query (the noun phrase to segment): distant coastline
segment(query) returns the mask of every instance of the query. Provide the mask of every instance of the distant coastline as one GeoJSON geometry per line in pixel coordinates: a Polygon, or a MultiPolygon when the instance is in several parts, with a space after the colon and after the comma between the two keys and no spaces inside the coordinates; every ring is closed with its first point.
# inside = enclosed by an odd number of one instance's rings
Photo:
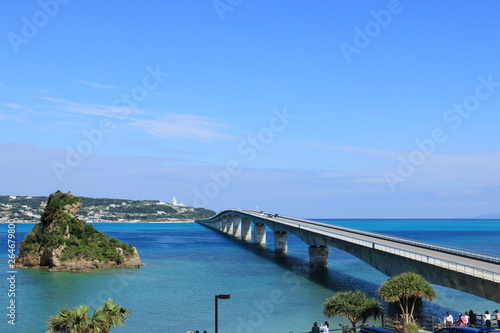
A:
{"type": "MultiPolygon", "coordinates": [[[[116,222],[118,221],[108,222],[87,222],[87,224],[109,224],[128,223],[132,224],[135,223],[150,223],[154,224],[171,223],[193,223],[196,221],[192,220],[166,220],[164,221],[122,221],[116,222]]],[[[33,224],[33,225],[38,223],[40,222],[26,221],[19,221],[13,220],[9,221],[5,221],[1,220],[0,224],[7,224],[11,223],[20,224],[33,224]]]]}
{"type": "MultiPolygon", "coordinates": [[[[146,223],[179,223],[194,222],[195,219],[211,217],[216,214],[214,211],[199,207],[190,207],[178,202],[174,196],[171,203],[155,200],[136,200],[100,198],[79,197],[82,202],[82,206],[77,217],[87,223],[137,223],[141,222],[146,223]]],[[[0,196],[0,223],[8,223],[12,221],[17,221],[14,223],[36,223],[40,221],[43,210],[47,204],[48,197],[44,196],[0,196]]]]}

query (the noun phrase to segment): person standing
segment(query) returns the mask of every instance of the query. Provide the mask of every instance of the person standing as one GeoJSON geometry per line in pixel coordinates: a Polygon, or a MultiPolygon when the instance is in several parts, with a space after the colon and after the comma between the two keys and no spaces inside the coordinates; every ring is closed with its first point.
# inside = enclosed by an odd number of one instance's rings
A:
{"type": "Polygon", "coordinates": [[[459,314],[459,324],[458,322],[459,326],[465,327],[463,326],[467,326],[467,321],[465,317],[466,316],[464,316],[461,314],[459,314]]]}
{"type": "Polygon", "coordinates": [[[469,313],[469,323],[471,327],[475,328],[476,326],[476,314],[472,311],[474,310],[470,310],[469,313]]]}
{"type": "Polygon", "coordinates": [[[495,318],[497,322],[498,327],[500,328],[500,314],[498,308],[497,311],[496,309],[494,313],[495,317],[495,318]]]}
{"type": "Polygon", "coordinates": [[[329,333],[329,328],[326,321],[325,323],[324,321],[320,327],[320,332],[323,333],[329,333]]]}
{"type": "Polygon", "coordinates": [[[447,312],[447,314],[445,318],[445,323],[446,327],[450,327],[453,326],[453,316],[449,313],[451,312],[447,312]]]}
{"type": "Polygon", "coordinates": [[[318,323],[316,322],[314,322],[313,326],[310,333],[321,333],[320,330],[319,326],[318,328],[318,323]]]}
{"type": "Polygon", "coordinates": [[[466,321],[466,326],[469,326],[469,320],[470,316],[469,318],[469,313],[467,310],[464,315],[464,317],[466,321]]]}
{"type": "Polygon", "coordinates": [[[484,315],[483,315],[484,317],[486,328],[491,328],[491,314],[490,316],[489,311],[485,311],[484,315]]]}

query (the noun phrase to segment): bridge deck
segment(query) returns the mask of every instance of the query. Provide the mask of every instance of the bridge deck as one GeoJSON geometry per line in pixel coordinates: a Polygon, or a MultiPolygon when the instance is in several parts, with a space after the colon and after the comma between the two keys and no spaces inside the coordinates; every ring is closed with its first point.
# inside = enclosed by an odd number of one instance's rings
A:
{"type": "Polygon", "coordinates": [[[294,225],[298,228],[304,228],[315,229],[321,232],[331,232],[348,237],[356,238],[365,241],[416,253],[422,255],[477,268],[495,273],[500,275],[500,265],[494,263],[445,252],[426,248],[419,246],[408,244],[359,233],[355,230],[349,231],[344,228],[339,228],[333,225],[312,221],[299,219],[283,216],[276,216],[267,214],[249,210],[243,210],[245,214],[251,215],[261,219],[267,219],[285,224],[290,226],[294,225]]]}
{"type": "MultiPolygon", "coordinates": [[[[242,229],[244,225],[245,240],[249,240],[250,221],[255,224],[255,234],[258,226],[259,238],[254,238],[258,243],[262,241],[263,224],[276,232],[286,232],[294,234],[310,246],[332,246],[355,255],[388,276],[393,276],[408,271],[416,272],[424,276],[429,282],[467,292],[500,303],[500,295],[498,291],[500,284],[500,256],[493,255],[398,237],[327,224],[318,222],[251,210],[224,210],[212,218],[196,221],[198,222],[243,239],[242,229]]],[[[311,248],[309,253],[311,264],[327,265],[328,257],[328,252],[320,248],[316,250],[311,248]]],[[[286,252],[286,239],[277,234],[275,249],[278,253],[284,248],[286,252]]]]}

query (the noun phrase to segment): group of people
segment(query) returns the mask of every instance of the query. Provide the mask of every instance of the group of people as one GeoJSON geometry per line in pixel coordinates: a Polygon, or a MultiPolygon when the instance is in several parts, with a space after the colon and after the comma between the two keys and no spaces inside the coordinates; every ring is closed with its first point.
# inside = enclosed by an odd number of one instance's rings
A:
{"type": "Polygon", "coordinates": [[[449,327],[452,326],[463,326],[476,327],[481,325],[477,321],[477,317],[481,316],[482,320],[484,320],[484,324],[486,328],[491,328],[492,323],[492,319],[495,320],[500,329],[500,314],[498,309],[493,312],[493,319],[491,314],[487,311],[483,314],[476,314],[471,310],[467,311],[463,314],[460,313],[457,320],[454,320],[453,316],[448,311],[445,317],[445,326],[449,327]]]}
{"type": "Polygon", "coordinates": [[[317,322],[314,322],[313,326],[310,332],[311,333],[329,333],[329,324],[326,320],[325,322],[320,325],[319,327],[317,322]]]}

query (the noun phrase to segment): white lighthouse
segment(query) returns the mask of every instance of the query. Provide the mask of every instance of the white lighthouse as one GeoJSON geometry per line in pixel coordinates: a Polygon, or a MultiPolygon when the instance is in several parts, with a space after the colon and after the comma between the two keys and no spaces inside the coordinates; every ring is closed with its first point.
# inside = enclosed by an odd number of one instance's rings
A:
{"type": "Polygon", "coordinates": [[[177,206],[177,201],[175,195],[172,200],[172,204],[173,206],[177,206]]]}

